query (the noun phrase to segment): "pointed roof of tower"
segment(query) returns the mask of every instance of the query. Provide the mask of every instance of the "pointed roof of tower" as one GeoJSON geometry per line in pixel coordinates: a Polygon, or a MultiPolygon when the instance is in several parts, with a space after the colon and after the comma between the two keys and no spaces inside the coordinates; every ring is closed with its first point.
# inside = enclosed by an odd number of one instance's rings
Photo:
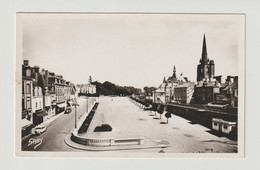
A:
{"type": "Polygon", "coordinates": [[[163,83],[166,83],[166,80],[164,76],[163,83]]]}
{"type": "Polygon", "coordinates": [[[176,77],[176,69],[174,64],[173,73],[172,79],[174,80],[178,79],[176,77]]]}
{"type": "Polygon", "coordinates": [[[207,61],[208,60],[207,55],[207,51],[206,40],[205,33],[204,35],[203,41],[202,54],[202,61],[207,61]]]}

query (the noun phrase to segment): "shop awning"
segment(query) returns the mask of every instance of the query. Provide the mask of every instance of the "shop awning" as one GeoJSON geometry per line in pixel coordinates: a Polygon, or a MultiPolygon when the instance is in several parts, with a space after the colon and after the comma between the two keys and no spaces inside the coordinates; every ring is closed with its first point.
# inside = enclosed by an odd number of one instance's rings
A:
{"type": "Polygon", "coordinates": [[[60,103],[62,104],[58,104],[56,105],[60,108],[66,107],[66,103],[60,103]]]}
{"type": "Polygon", "coordinates": [[[42,110],[43,111],[37,111],[35,114],[37,115],[35,116],[42,117],[46,115],[48,115],[48,113],[46,113],[46,112],[42,110]]]}
{"type": "Polygon", "coordinates": [[[72,101],[68,101],[67,103],[70,107],[71,105],[72,107],[73,103],[72,101]]]}
{"type": "Polygon", "coordinates": [[[32,125],[31,121],[30,121],[25,118],[21,120],[21,127],[24,128],[28,127],[28,126],[32,125]]]}

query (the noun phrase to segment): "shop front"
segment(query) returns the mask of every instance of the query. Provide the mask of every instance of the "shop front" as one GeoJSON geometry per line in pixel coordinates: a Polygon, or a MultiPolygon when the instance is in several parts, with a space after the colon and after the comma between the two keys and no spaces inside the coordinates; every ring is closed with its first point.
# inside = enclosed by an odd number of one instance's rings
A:
{"type": "Polygon", "coordinates": [[[66,107],[66,103],[64,101],[63,103],[57,104],[56,107],[56,115],[61,113],[65,111],[66,107]]]}
{"type": "Polygon", "coordinates": [[[45,112],[47,111],[41,110],[39,110],[34,113],[33,114],[33,125],[38,125],[44,122],[44,116],[48,115],[49,114],[45,112]]]}

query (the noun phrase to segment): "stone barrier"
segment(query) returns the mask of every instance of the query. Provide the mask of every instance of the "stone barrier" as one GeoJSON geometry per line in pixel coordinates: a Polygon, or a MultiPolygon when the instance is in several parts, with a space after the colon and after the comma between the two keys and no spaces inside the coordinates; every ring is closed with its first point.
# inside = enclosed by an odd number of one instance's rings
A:
{"type": "Polygon", "coordinates": [[[143,137],[135,138],[126,138],[122,139],[106,138],[102,138],[96,139],[92,138],[88,138],[77,135],[77,132],[75,131],[72,133],[71,140],[75,142],[83,145],[99,147],[100,146],[104,147],[105,146],[111,146],[134,145],[143,145],[145,142],[143,137]]]}

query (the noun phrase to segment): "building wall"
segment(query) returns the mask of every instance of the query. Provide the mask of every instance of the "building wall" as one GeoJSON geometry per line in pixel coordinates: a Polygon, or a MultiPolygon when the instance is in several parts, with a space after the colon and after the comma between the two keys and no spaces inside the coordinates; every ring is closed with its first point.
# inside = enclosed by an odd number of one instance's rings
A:
{"type": "Polygon", "coordinates": [[[219,88],[212,86],[203,86],[199,87],[195,87],[194,94],[194,102],[198,104],[208,104],[206,103],[214,102],[215,100],[215,93],[216,95],[219,91],[219,88]]]}
{"type": "Polygon", "coordinates": [[[42,110],[43,108],[43,97],[41,89],[41,87],[37,86],[36,87],[35,86],[33,90],[32,105],[32,111],[33,113],[37,111],[35,110],[42,110]]]}
{"type": "Polygon", "coordinates": [[[56,100],[57,103],[65,102],[66,101],[66,97],[64,93],[64,86],[63,85],[55,84],[55,88],[56,100]]]}
{"type": "Polygon", "coordinates": [[[32,99],[33,91],[32,80],[26,80],[23,78],[22,84],[23,82],[22,91],[22,118],[26,118],[30,120],[32,112],[32,99]]]}
{"type": "Polygon", "coordinates": [[[85,94],[96,94],[96,85],[88,84],[80,84],[82,85],[77,85],[78,89],[79,87],[79,92],[85,94]]]}
{"type": "Polygon", "coordinates": [[[161,103],[165,104],[165,92],[156,92],[156,90],[153,94],[153,102],[156,103],[161,103]]]}
{"type": "Polygon", "coordinates": [[[187,103],[187,87],[175,87],[174,90],[174,97],[175,95],[174,100],[182,103],[187,103]]]}

